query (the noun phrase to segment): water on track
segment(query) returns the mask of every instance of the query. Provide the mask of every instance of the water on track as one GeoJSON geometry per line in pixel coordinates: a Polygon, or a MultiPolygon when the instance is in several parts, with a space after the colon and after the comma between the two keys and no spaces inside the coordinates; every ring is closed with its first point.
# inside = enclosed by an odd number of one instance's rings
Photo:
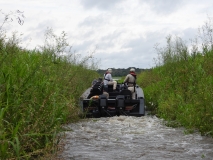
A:
{"type": "Polygon", "coordinates": [[[165,126],[162,120],[154,116],[134,117],[121,116],[119,117],[88,119],[74,124],[70,124],[65,127],[71,131],[66,131],[66,138],[60,143],[65,143],[64,148],[62,153],[58,156],[66,160],[120,160],[166,160],[213,160],[213,138],[202,136],[198,133],[184,135],[184,128],[173,128],[165,126]]]}

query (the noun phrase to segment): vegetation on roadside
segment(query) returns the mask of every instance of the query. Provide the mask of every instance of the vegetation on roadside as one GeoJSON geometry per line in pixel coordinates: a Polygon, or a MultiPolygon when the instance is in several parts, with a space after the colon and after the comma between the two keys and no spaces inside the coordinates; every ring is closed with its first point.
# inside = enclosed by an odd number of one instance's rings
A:
{"type": "Polygon", "coordinates": [[[90,84],[94,77],[98,77],[95,66],[97,65],[93,60],[92,55],[84,57],[80,57],[68,50],[69,45],[66,41],[66,35],[63,31],[60,36],[55,35],[51,29],[47,29],[45,36],[45,44],[38,49],[32,50],[22,49],[20,46],[20,37],[15,34],[11,37],[6,37],[5,32],[1,30],[0,39],[0,159],[36,159],[40,156],[48,152],[55,150],[60,138],[59,133],[62,124],[78,120],[80,111],[78,103],[78,99],[84,90],[90,86],[90,84]]]}
{"type": "Polygon", "coordinates": [[[198,129],[202,135],[209,135],[213,136],[213,81],[213,28],[211,19],[205,23],[199,31],[199,36],[191,46],[187,46],[182,40],[181,38],[169,36],[166,39],[168,44],[163,48],[156,48],[159,56],[156,62],[156,66],[149,71],[143,72],[138,76],[138,82],[144,89],[146,101],[146,105],[151,112],[168,121],[168,125],[177,126],[183,126],[189,130],[190,132],[198,129]]]}

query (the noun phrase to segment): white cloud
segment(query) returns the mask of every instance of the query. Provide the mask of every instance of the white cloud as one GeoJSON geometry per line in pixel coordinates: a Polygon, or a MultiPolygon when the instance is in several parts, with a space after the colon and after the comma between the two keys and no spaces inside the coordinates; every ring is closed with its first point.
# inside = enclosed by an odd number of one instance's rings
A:
{"type": "MultiPolygon", "coordinates": [[[[160,1],[156,0],[109,0],[105,1],[95,0],[62,0],[58,1],[54,0],[1,0],[1,10],[6,13],[17,10],[24,11],[25,19],[25,24],[21,26],[15,22],[4,26],[9,32],[16,30],[23,33],[23,45],[32,48],[43,44],[44,40],[44,34],[47,27],[52,28],[55,33],[59,34],[64,30],[68,35],[68,40],[70,44],[76,52],[85,55],[95,50],[95,58],[101,59],[101,68],[126,68],[132,66],[143,68],[149,68],[154,66],[153,59],[157,57],[157,54],[153,47],[157,43],[165,45],[165,37],[169,35],[177,35],[181,37],[186,41],[196,36],[197,28],[203,25],[207,18],[213,16],[213,2],[209,0],[205,0],[201,1],[195,0],[186,1],[180,0],[175,1],[169,0],[160,1]]],[[[0,24],[3,19],[2,15],[0,15],[0,24]]]]}
{"type": "Polygon", "coordinates": [[[106,0],[108,1],[100,0],[80,0],[82,4],[84,7],[84,8],[89,9],[94,8],[92,7],[96,7],[102,9],[107,9],[111,8],[117,4],[123,1],[121,0],[106,0]]]}
{"type": "Polygon", "coordinates": [[[181,9],[181,6],[183,2],[183,0],[175,0],[177,1],[169,0],[165,0],[161,1],[157,0],[143,0],[145,1],[140,1],[144,3],[144,2],[148,4],[153,12],[156,12],[158,14],[169,14],[173,12],[176,12],[176,10],[181,9]]]}

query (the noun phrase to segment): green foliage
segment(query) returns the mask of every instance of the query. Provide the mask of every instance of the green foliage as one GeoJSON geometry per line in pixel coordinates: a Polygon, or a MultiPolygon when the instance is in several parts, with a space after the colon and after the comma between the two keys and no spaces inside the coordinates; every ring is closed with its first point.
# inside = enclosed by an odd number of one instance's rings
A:
{"type": "Polygon", "coordinates": [[[159,99],[160,93],[160,77],[154,72],[157,71],[152,69],[144,72],[140,72],[142,73],[138,75],[137,80],[137,84],[143,88],[145,96],[146,101],[146,110],[148,110],[152,112],[153,115],[154,113],[155,115],[158,104],[157,100],[159,99]],[[155,85],[158,83],[159,85],[155,85]]]}
{"type": "Polygon", "coordinates": [[[167,37],[167,46],[163,48],[157,48],[159,56],[156,62],[156,66],[152,70],[141,73],[138,77],[138,84],[143,87],[146,99],[146,105],[153,113],[158,115],[158,116],[167,120],[169,126],[183,126],[190,132],[197,129],[201,132],[202,135],[209,135],[213,136],[213,103],[212,99],[213,95],[213,54],[212,29],[208,30],[211,25],[207,26],[206,24],[202,29],[204,34],[202,40],[204,39],[200,48],[200,51],[198,50],[199,46],[193,45],[191,51],[189,49],[181,39],[177,37],[173,39],[171,36],[167,37]]]}
{"type": "MultiPolygon", "coordinates": [[[[144,71],[148,70],[150,69],[142,69],[133,67],[129,67],[125,69],[124,68],[120,69],[122,68],[115,69],[117,68],[112,68],[113,71],[112,74],[113,77],[122,77],[126,76],[129,72],[131,68],[135,68],[135,72],[138,74],[144,71]]],[[[104,75],[107,69],[106,70],[100,69],[97,70],[97,71],[102,77],[104,75]]]]}
{"type": "MultiPolygon", "coordinates": [[[[67,45],[66,40],[66,35],[63,31],[59,37],[53,34],[52,30],[47,30],[47,34],[54,40],[54,44],[49,43],[42,46],[40,51],[36,50],[29,50],[21,49],[18,44],[19,40],[14,35],[6,41],[6,39],[1,37],[0,40],[0,145],[0,159],[9,159],[13,158],[20,159],[26,159],[34,156],[35,158],[47,151],[53,150],[56,146],[60,138],[57,134],[60,130],[62,124],[78,120],[80,110],[78,104],[78,99],[85,89],[89,87],[94,77],[99,77],[96,71],[91,69],[87,62],[92,58],[91,56],[85,57],[82,60],[69,53],[69,56],[62,56],[61,53],[65,53],[67,45]]],[[[96,65],[92,64],[93,68],[96,65]]]]}

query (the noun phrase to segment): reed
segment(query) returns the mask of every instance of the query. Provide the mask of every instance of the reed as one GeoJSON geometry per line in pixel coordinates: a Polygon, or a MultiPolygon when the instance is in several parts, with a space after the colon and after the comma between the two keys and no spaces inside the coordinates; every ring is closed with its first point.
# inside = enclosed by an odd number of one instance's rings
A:
{"type": "Polygon", "coordinates": [[[79,119],[80,109],[78,103],[78,99],[85,89],[89,87],[92,80],[99,75],[97,73],[94,69],[95,63],[89,63],[91,56],[84,56],[82,60],[73,53],[69,52],[69,56],[61,56],[60,53],[65,52],[68,45],[65,41],[66,36],[63,32],[60,36],[54,35],[51,29],[46,32],[53,37],[56,43],[52,44],[51,43],[45,44],[38,50],[32,50],[22,49],[19,45],[16,34],[7,39],[1,36],[0,41],[0,114],[0,159],[27,159],[38,158],[46,153],[49,153],[55,150],[60,139],[58,135],[61,129],[62,124],[75,121],[79,119]]]}
{"type": "Polygon", "coordinates": [[[146,101],[146,104],[151,111],[158,116],[167,120],[169,125],[178,126],[183,126],[190,131],[199,130],[202,135],[209,135],[213,136],[213,102],[211,97],[213,96],[213,67],[212,63],[213,59],[213,44],[211,40],[213,35],[213,29],[208,29],[213,26],[209,24],[207,28],[205,23],[203,30],[204,34],[200,34],[201,40],[206,39],[196,45],[188,46],[178,37],[174,38],[170,36],[167,37],[167,45],[163,48],[157,49],[159,57],[155,67],[153,67],[151,71],[141,73],[138,78],[138,82],[144,89],[146,101]]]}

